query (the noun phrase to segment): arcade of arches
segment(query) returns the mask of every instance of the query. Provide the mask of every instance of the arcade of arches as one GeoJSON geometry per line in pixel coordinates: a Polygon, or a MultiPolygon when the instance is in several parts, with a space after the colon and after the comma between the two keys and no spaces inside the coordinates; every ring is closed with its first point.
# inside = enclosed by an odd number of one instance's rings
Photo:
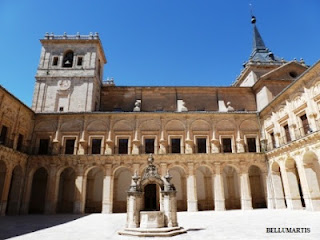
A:
{"type": "MultiPolygon", "coordinates": [[[[320,170],[319,157],[311,150],[302,155],[278,160],[271,160],[269,174],[263,165],[252,164],[248,165],[240,162],[231,164],[208,163],[201,165],[191,163],[174,165],[161,162],[157,163],[160,167],[162,176],[169,171],[177,191],[177,201],[178,211],[228,210],[233,209],[276,208],[319,210],[320,206],[320,170]]],[[[111,164],[91,166],[70,165],[60,168],[55,165],[49,169],[46,165],[42,166],[38,164],[33,168],[25,168],[25,165],[9,165],[6,161],[0,160],[0,181],[1,215],[9,214],[70,213],[117,213],[126,212],[127,202],[127,191],[131,183],[131,178],[135,170],[143,171],[143,164],[126,165],[115,167],[111,164]]],[[[150,185],[150,194],[158,199],[160,190],[156,185],[154,190],[150,185]]],[[[151,204],[150,208],[157,208],[151,204]]]]}

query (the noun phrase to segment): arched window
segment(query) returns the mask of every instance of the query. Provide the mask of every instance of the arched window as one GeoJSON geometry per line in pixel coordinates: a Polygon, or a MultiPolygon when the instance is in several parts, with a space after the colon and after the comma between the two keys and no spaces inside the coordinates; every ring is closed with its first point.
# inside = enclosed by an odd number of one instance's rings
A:
{"type": "Polygon", "coordinates": [[[63,67],[67,67],[71,68],[73,65],[73,59],[74,55],[73,51],[67,51],[64,56],[63,61],[63,67]]]}

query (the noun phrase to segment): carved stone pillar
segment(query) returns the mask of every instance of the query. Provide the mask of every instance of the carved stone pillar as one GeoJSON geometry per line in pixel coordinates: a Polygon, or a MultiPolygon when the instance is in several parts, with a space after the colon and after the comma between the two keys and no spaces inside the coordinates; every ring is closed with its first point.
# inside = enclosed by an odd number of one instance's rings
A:
{"type": "Polygon", "coordinates": [[[188,211],[191,212],[198,211],[197,197],[196,178],[195,174],[194,167],[193,163],[189,163],[188,166],[189,173],[187,179],[187,199],[188,211]]]}
{"type": "Polygon", "coordinates": [[[220,163],[215,163],[215,173],[213,177],[213,184],[214,196],[215,210],[218,211],[224,211],[225,209],[225,202],[224,191],[223,180],[222,176],[220,163]]]}
{"type": "Polygon", "coordinates": [[[10,189],[12,174],[12,168],[13,167],[9,166],[6,172],[4,183],[2,194],[0,205],[0,215],[3,216],[5,215],[6,211],[7,204],[9,191],[10,189]]]}
{"type": "Polygon", "coordinates": [[[113,185],[112,172],[112,168],[111,164],[107,164],[106,167],[105,175],[103,181],[103,190],[102,209],[102,213],[112,213],[113,205],[113,185]]]}
{"type": "Polygon", "coordinates": [[[48,214],[54,214],[56,211],[57,200],[58,196],[57,197],[58,193],[57,189],[58,187],[57,169],[56,165],[52,164],[51,163],[48,179],[46,196],[45,209],[45,213],[48,214]]]}
{"type": "Polygon", "coordinates": [[[84,183],[86,179],[84,178],[83,173],[84,175],[83,169],[83,165],[81,164],[79,164],[76,172],[75,185],[74,204],[73,208],[73,212],[77,214],[83,214],[84,212],[85,198],[85,194],[84,183]]]}
{"type": "Polygon", "coordinates": [[[137,139],[136,139],[132,141],[132,154],[134,155],[138,155],[140,151],[139,152],[140,145],[140,141],[137,139]]]}
{"type": "Polygon", "coordinates": [[[248,172],[244,165],[246,163],[242,163],[240,177],[241,201],[241,209],[244,210],[248,210],[252,209],[252,201],[250,185],[249,176],[248,172]]]}

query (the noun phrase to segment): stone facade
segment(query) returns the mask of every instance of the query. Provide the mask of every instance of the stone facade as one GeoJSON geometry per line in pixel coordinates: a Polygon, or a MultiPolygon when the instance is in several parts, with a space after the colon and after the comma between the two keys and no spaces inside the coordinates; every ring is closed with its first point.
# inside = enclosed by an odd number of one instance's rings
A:
{"type": "Polygon", "coordinates": [[[302,60],[287,62],[276,57],[265,47],[254,21],[254,45],[253,52],[240,75],[231,87],[117,87],[113,81],[103,82],[101,78],[106,61],[99,35],[79,36],[64,36],[46,35],[42,41],[42,49],[31,110],[2,87],[0,89],[0,184],[1,214],[12,214],[72,212],[76,213],[93,212],[109,213],[126,211],[128,191],[133,173],[141,175],[147,166],[145,159],[149,153],[153,153],[156,165],[162,177],[169,171],[177,191],[176,197],[178,211],[221,210],[231,209],[278,208],[320,210],[320,168],[319,164],[320,152],[319,138],[320,134],[320,62],[309,68],[302,60]]]}

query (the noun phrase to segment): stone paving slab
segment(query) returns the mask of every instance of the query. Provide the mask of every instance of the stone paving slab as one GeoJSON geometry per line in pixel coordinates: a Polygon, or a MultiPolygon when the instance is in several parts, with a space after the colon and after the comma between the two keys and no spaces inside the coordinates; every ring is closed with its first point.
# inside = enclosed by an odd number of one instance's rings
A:
{"type": "MultiPolygon", "coordinates": [[[[179,225],[185,228],[188,232],[185,234],[172,237],[169,239],[178,240],[233,239],[303,239],[320,239],[320,212],[312,212],[300,210],[293,211],[285,210],[265,210],[260,210],[244,211],[238,210],[219,212],[211,211],[197,212],[193,213],[189,212],[178,212],[178,219],[179,225]],[[311,233],[266,233],[266,228],[310,228],[311,233]]],[[[0,217],[0,239],[39,239],[44,240],[48,239],[71,240],[83,239],[132,240],[137,239],[154,240],[159,238],[142,238],[123,236],[118,235],[117,232],[124,229],[126,218],[126,214],[92,214],[88,215],[33,215],[0,217]]]]}

